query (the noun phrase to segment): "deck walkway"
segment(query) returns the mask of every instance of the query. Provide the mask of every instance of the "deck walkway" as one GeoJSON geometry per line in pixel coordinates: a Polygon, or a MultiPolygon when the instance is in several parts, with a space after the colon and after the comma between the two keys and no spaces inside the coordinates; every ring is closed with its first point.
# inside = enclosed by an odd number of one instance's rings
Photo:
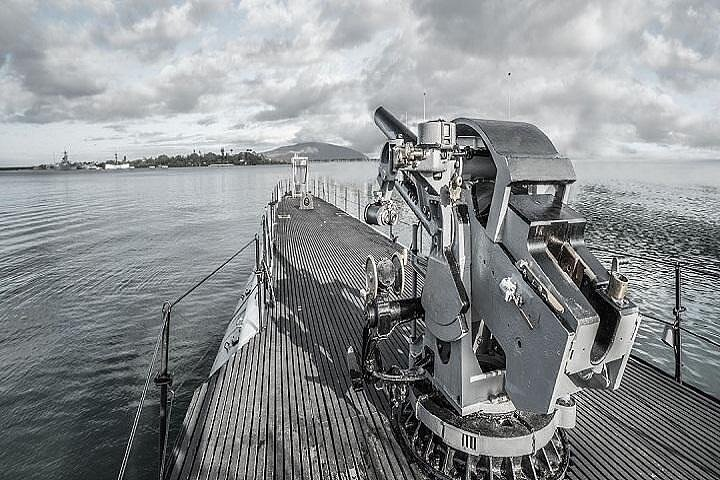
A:
{"type": "MultiPolygon", "coordinates": [[[[351,388],[344,354],[348,345],[359,346],[362,324],[360,290],[364,285],[363,264],[367,255],[388,256],[398,247],[368,227],[317,198],[314,211],[299,211],[297,199],[285,199],[279,204],[277,224],[276,305],[268,314],[266,327],[195,393],[171,458],[167,479],[297,478],[302,479],[404,479],[425,478],[406,459],[393,436],[387,417],[388,405],[381,392],[356,393],[351,388]]],[[[597,480],[616,478],[720,479],[720,405],[637,360],[631,358],[620,392],[584,392],[578,396],[578,426],[570,432],[572,456],[567,478],[597,480]]],[[[395,335],[395,342],[385,354],[394,355],[398,364],[405,358],[400,335],[395,335]]]]}

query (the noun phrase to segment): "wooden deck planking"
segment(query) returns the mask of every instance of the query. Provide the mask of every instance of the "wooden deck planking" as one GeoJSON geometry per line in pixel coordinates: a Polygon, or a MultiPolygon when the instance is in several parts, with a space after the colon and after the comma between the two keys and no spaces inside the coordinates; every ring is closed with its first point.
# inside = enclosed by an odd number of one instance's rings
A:
{"type": "MultiPolygon", "coordinates": [[[[340,388],[350,392],[344,361],[345,349],[348,343],[334,342],[329,344],[330,352],[323,352],[319,350],[324,344],[315,338],[318,328],[324,328],[336,338],[350,338],[357,335],[359,329],[349,332],[343,322],[329,321],[344,317],[348,309],[334,312],[329,309],[343,302],[316,302],[316,298],[326,297],[334,292],[305,289],[290,296],[293,310],[297,311],[298,304],[313,305],[317,303],[317,321],[307,324],[307,330],[312,347],[311,354],[316,357],[329,354],[342,362],[315,362],[323,367],[319,373],[325,384],[334,388],[340,388]]],[[[339,421],[337,415],[348,415],[348,401],[344,396],[321,394],[322,404],[328,413],[334,409],[336,421],[335,425],[339,430],[338,434],[331,437],[335,454],[342,448],[343,458],[355,458],[355,466],[357,469],[360,459],[356,456],[360,449],[360,445],[356,444],[358,436],[357,429],[353,428],[353,424],[347,425],[339,421]],[[347,443],[339,439],[346,439],[347,443]]],[[[332,246],[332,242],[321,242],[311,248],[316,258],[314,263],[308,262],[309,256],[304,255],[300,258],[295,259],[294,265],[305,271],[317,271],[319,283],[327,285],[335,285],[337,280],[331,272],[347,270],[347,265],[341,267],[332,263],[338,257],[325,249],[332,246]],[[318,263],[322,263],[330,262],[318,270],[318,263]]],[[[298,222],[300,229],[287,237],[312,239],[324,236],[315,231],[317,222],[298,222]]],[[[355,285],[349,295],[357,298],[357,292],[362,285],[355,285]]],[[[347,286],[340,286],[336,290],[334,286],[330,288],[335,292],[347,292],[347,286]]],[[[352,316],[358,317],[359,302],[353,308],[352,316]]],[[[344,469],[341,462],[340,470],[348,470],[346,465],[344,469]]],[[[362,266],[359,260],[355,265],[362,266]]],[[[296,274],[300,277],[306,274],[296,274]]],[[[383,250],[383,254],[389,253],[383,250]]]]}
{"type": "MultiPolygon", "coordinates": [[[[388,419],[388,405],[383,393],[371,390],[358,394],[351,389],[344,355],[348,345],[359,346],[363,319],[359,290],[364,286],[363,265],[368,253],[378,258],[390,255],[399,248],[367,226],[317,198],[314,211],[300,211],[296,199],[283,199],[277,212],[290,218],[277,218],[276,306],[268,311],[265,328],[198,390],[191,403],[167,475],[170,479],[299,478],[375,479],[390,478],[409,480],[423,477],[408,461],[394,438],[388,419]]],[[[720,479],[720,441],[716,433],[720,424],[720,407],[716,401],[678,384],[665,375],[633,358],[629,363],[620,392],[584,392],[578,396],[578,426],[569,432],[572,455],[568,479],[647,478],[720,479]]],[[[398,364],[404,363],[406,346],[401,335],[395,335],[383,353],[398,364]]],[[[412,286],[406,282],[406,294],[412,286]]]]}
{"type": "Polygon", "coordinates": [[[586,473],[586,462],[600,470],[604,459],[612,459],[614,475],[621,471],[626,477],[634,475],[640,478],[666,478],[703,479],[720,478],[720,440],[717,434],[717,423],[720,418],[720,409],[717,402],[686,387],[677,384],[665,375],[636,359],[631,359],[620,390],[616,392],[587,391],[578,396],[578,427],[570,432],[572,450],[575,457],[569,478],[596,478],[586,473]],[[584,462],[576,457],[586,457],[584,462]]]}

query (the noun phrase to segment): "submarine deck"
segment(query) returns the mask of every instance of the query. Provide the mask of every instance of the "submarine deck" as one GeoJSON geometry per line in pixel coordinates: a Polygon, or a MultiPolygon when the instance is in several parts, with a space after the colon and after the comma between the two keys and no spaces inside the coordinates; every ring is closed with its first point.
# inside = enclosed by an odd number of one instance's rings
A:
{"type": "MultiPolygon", "coordinates": [[[[359,291],[364,285],[364,260],[369,253],[378,258],[395,252],[401,247],[335,207],[315,197],[315,210],[298,210],[299,199],[285,198],[278,204],[276,223],[275,306],[268,310],[263,329],[195,392],[169,463],[166,479],[298,478],[307,479],[424,478],[421,472],[406,458],[393,435],[388,418],[389,406],[383,393],[369,389],[358,393],[352,389],[346,362],[347,345],[359,346],[363,322],[359,291]]],[[[615,392],[587,391],[577,395],[578,411],[577,427],[569,431],[571,456],[567,479],[647,478],[720,479],[720,403],[689,387],[675,383],[669,376],[633,357],[629,362],[621,388],[615,392]]],[[[396,332],[385,353],[402,365],[406,357],[403,337],[396,332]]]]}

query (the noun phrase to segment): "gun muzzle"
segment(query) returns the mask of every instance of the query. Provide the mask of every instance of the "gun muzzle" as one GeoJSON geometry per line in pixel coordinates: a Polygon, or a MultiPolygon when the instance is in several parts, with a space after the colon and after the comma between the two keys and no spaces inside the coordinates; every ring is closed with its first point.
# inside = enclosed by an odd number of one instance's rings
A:
{"type": "Polygon", "coordinates": [[[417,144],[417,136],[400,121],[387,110],[381,106],[376,109],[374,116],[374,120],[376,124],[389,140],[394,140],[401,136],[406,140],[417,144]]]}

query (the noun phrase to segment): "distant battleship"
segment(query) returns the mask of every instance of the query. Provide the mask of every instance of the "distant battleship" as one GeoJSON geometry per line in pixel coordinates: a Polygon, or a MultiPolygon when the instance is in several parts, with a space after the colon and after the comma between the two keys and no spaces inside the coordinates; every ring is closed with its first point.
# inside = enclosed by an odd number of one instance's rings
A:
{"type": "Polygon", "coordinates": [[[61,162],[58,163],[56,168],[60,170],[71,170],[76,168],[74,165],[69,162],[68,155],[67,151],[64,151],[64,153],[61,162]]]}

